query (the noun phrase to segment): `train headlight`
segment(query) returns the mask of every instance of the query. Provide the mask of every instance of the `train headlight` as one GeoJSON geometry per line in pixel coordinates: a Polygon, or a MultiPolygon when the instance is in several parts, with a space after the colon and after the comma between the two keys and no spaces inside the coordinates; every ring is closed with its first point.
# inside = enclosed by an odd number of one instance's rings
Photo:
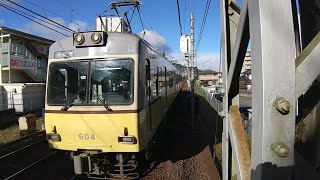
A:
{"type": "Polygon", "coordinates": [[[91,39],[94,44],[98,44],[102,41],[102,37],[101,34],[96,32],[97,33],[93,33],[91,36],[91,39]]]}
{"type": "Polygon", "coordinates": [[[53,133],[50,133],[46,134],[46,136],[47,140],[54,141],[52,142],[57,142],[61,141],[61,136],[58,134],[53,133]]]}
{"type": "Polygon", "coordinates": [[[85,47],[92,47],[105,46],[107,41],[107,36],[106,32],[98,31],[91,31],[87,32],[78,32],[73,34],[73,45],[78,48],[85,47]]]}
{"type": "Polygon", "coordinates": [[[85,38],[83,34],[76,34],[74,37],[74,41],[77,45],[81,45],[85,42],[85,38]]]}
{"type": "Polygon", "coordinates": [[[137,142],[135,137],[131,135],[123,136],[125,135],[122,135],[118,136],[118,143],[127,144],[136,144],[137,142]]]}

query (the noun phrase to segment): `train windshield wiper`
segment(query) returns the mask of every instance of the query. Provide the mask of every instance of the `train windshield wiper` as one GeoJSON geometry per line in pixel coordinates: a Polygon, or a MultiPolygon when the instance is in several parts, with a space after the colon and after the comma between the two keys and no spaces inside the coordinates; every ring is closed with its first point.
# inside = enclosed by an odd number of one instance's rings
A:
{"type": "Polygon", "coordinates": [[[108,103],[106,103],[106,102],[101,96],[97,94],[97,96],[99,100],[103,105],[106,109],[108,111],[113,111],[110,107],[108,103]]]}
{"type": "Polygon", "coordinates": [[[92,88],[95,92],[95,94],[98,98],[99,100],[103,105],[107,111],[113,111],[110,107],[108,103],[106,103],[106,101],[98,94],[96,89],[92,88]]]}
{"type": "Polygon", "coordinates": [[[82,87],[82,88],[78,90],[68,102],[68,103],[61,108],[62,111],[67,111],[71,106],[72,108],[73,104],[74,101],[77,97],[84,89],[84,87],[82,87]]]}

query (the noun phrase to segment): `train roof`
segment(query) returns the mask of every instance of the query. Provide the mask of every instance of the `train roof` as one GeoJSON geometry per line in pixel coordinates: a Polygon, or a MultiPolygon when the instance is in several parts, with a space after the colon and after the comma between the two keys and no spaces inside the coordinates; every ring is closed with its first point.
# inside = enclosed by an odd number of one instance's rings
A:
{"type": "Polygon", "coordinates": [[[54,53],[57,52],[73,51],[75,56],[75,57],[79,57],[95,55],[96,56],[108,54],[110,55],[133,54],[139,54],[139,46],[141,42],[147,46],[150,53],[160,55],[149,43],[137,35],[128,33],[118,32],[107,32],[107,42],[105,46],[87,47],[86,48],[80,47],[75,47],[73,43],[73,36],[63,39],[54,43],[50,46],[49,55],[49,59],[54,59],[54,53]]]}

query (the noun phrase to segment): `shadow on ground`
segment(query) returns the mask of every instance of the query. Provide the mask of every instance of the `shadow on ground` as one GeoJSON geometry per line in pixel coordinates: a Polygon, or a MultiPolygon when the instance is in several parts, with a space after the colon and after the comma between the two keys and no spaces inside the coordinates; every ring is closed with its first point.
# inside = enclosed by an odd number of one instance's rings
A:
{"type": "MultiPolygon", "coordinates": [[[[194,96],[197,101],[195,104],[195,111],[196,113],[194,122],[192,119],[190,98],[191,99],[192,94],[188,91],[181,91],[173,103],[170,110],[168,111],[166,123],[159,129],[154,152],[154,158],[158,163],[170,160],[174,163],[178,161],[188,159],[198,154],[208,146],[213,154],[214,150],[213,146],[221,141],[222,127],[222,121],[221,119],[210,105],[205,98],[196,94],[194,96]]],[[[219,165],[216,165],[221,173],[219,165]]]]}

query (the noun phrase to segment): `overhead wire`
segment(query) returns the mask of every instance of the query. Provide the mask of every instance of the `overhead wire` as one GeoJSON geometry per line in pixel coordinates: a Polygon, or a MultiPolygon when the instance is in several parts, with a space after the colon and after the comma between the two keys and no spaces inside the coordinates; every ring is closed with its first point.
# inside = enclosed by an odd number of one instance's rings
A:
{"type": "Polygon", "coordinates": [[[184,15],[183,13],[184,20],[184,24],[183,31],[185,35],[186,30],[185,26],[186,22],[186,14],[187,4],[187,0],[185,0],[184,3],[184,15]]]}
{"type": "Polygon", "coordinates": [[[75,31],[65,26],[50,19],[42,15],[40,15],[40,14],[33,11],[29,9],[14,2],[10,0],[6,0],[13,4],[19,7],[32,13],[37,15],[38,16],[39,16],[51,22],[64,28],[67,30],[74,32],[75,32],[75,31]]]}
{"type": "Polygon", "coordinates": [[[42,7],[34,3],[27,0],[23,0],[26,2],[32,5],[41,9],[50,13],[63,19],[74,24],[87,30],[89,29],[84,26],[78,23],[74,22],[73,21],[58,14],[42,7]]]}
{"type": "Polygon", "coordinates": [[[1,5],[7,7],[7,9],[10,8],[12,10],[16,11],[25,15],[33,18],[46,23],[56,27],[65,31],[69,31],[69,32],[73,33],[74,31],[62,28],[62,27],[48,21],[44,20],[32,15],[17,9],[9,6],[5,4],[0,3],[1,5]]]}
{"type": "Polygon", "coordinates": [[[143,12],[142,10],[141,13],[147,22],[150,27],[151,31],[148,32],[150,32],[152,36],[160,46],[160,48],[164,49],[163,50],[167,49],[164,42],[158,37],[157,36],[154,31],[155,31],[149,20],[147,18],[143,12]]]}
{"type": "Polygon", "coordinates": [[[180,11],[180,7],[179,0],[176,0],[177,7],[178,11],[178,19],[180,30],[180,36],[182,36],[182,29],[181,20],[180,11]]]}
{"type": "Polygon", "coordinates": [[[46,25],[41,23],[42,22],[35,21],[35,20],[28,17],[14,10],[7,7],[8,6],[3,6],[5,5],[1,3],[0,6],[1,6],[6,9],[13,12],[34,22],[47,28],[58,33],[67,37],[69,35],[67,35],[52,28],[46,25]]]}
{"type": "Polygon", "coordinates": [[[202,21],[201,27],[200,30],[198,39],[196,47],[196,51],[195,49],[196,53],[198,49],[202,38],[203,33],[206,23],[208,13],[210,8],[211,2],[211,0],[207,0],[207,1],[204,14],[202,21]]]}
{"type": "Polygon", "coordinates": [[[84,19],[88,22],[91,22],[89,23],[95,25],[95,22],[85,17],[75,10],[69,7],[64,3],[59,0],[55,0],[64,6],[67,7],[73,11],[71,12],[74,12],[84,19]]]}

